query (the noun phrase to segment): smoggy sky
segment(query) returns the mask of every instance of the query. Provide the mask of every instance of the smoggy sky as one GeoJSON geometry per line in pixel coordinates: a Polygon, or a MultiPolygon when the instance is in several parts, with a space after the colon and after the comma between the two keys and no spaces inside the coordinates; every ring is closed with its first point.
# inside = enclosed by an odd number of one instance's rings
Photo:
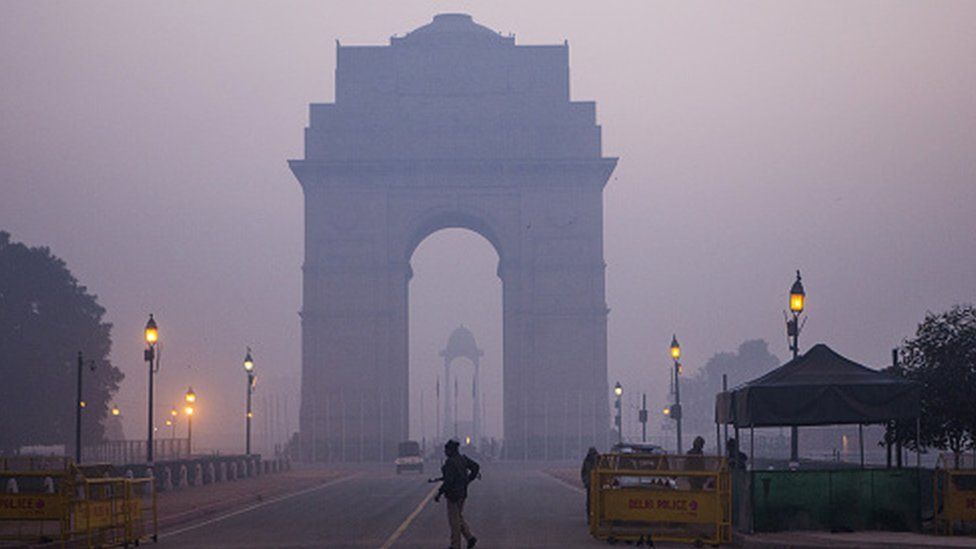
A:
{"type": "MultiPolygon", "coordinates": [[[[234,2],[5,2],[0,5],[0,227],[27,244],[50,246],[108,310],[114,341],[113,361],[128,376],[118,397],[129,438],[144,437],[146,376],[140,332],[150,311],[160,322],[163,362],[157,397],[164,412],[191,383],[202,401],[195,431],[204,447],[228,448],[243,430],[244,349],[253,346],[259,373],[258,398],[288,400],[290,422],[296,420],[303,233],[303,193],[284,162],[302,155],[308,103],[334,100],[335,44],[379,44],[428,22],[435,13],[460,11],[524,44],[570,43],[572,98],[596,101],[605,154],[621,160],[605,191],[610,383],[620,380],[628,391],[649,391],[655,410],[666,402],[670,334],[678,333],[689,374],[717,351],[732,350],[746,338],[765,338],[779,357],[787,357],[783,311],[795,268],[803,269],[809,317],[800,346],[824,341],[844,355],[872,366],[887,365],[891,348],[911,333],[926,312],[974,300],[976,285],[976,4],[963,2],[721,3],[458,1],[234,2]]],[[[426,430],[433,432],[432,390],[442,348],[451,329],[464,322],[484,347],[489,431],[500,428],[501,307],[494,249],[479,236],[457,230],[434,234],[414,254],[411,293],[412,428],[418,432],[420,387],[425,391],[426,430]]]]}

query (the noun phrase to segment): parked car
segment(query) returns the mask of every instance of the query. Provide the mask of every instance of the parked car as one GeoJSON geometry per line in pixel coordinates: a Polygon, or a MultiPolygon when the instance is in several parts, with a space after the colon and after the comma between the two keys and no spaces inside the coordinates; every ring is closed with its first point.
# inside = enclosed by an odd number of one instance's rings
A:
{"type": "MultiPolygon", "coordinates": [[[[619,454],[616,460],[618,466],[624,469],[645,469],[665,470],[669,468],[665,450],[660,446],[648,443],[624,442],[615,444],[611,447],[611,454],[619,454]]],[[[621,475],[616,478],[615,486],[632,487],[642,486],[673,489],[677,486],[674,478],[659,476],[637,476],[621,475]]]]}
{"type": "Polygon", "coordinates": [[[421,451],[420,444],[416,441],[403,441],[398,446],[398,456],[395,461],[397,475],[404,471],[412,470],[423,474],[424,466],[424,461],[421,451]]]}

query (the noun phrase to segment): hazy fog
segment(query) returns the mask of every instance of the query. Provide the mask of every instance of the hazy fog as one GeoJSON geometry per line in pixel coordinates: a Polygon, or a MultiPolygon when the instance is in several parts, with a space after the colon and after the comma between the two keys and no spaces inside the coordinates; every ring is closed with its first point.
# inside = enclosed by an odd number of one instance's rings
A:
{"type": "MultiPolygon", "coordinates": [[[[892,348],[931,310],[974,300],[976,276],[976,4],[962,2],[728,3],[574,2],[241,2],[3,2],[0,6],[0,227],[30,245],[48,245],[99,298],[115,327],[113,360],[127,376],[118,398],[130,439],[145,436],[145,372],[140,331],[151,311],[159,321],[163,361],[158,396],[162,413],[192,384],[201,400],[194,432],[204,449],[235,445],[243,428],[244,375],[240,365],[247,344],[253,347],[260,381],[255,399],[290,396],[289,417],[296,422],[303,227],[302,192],[284,161],[301,157],[309,102],[333,101],[335,44],[380,44],[430,21],[435,12],[461,11],[526,45],[569,41],[573,100],[596,100],[606,155],[622,159],[604,194],[611,382],[652,393],[655,410],[665,402],[669,337],[677,332],[689,374],[716,351],[733,349],[745,338],[765,338],[780,358],[787,354],[782,312],[795,269],[803,269],[809,316],[800,347],[823,341],[852,359],[883,367],[892,348]]],[[[482,346],[489,433],[500,429],[500,289],[492,246],[471,232],[447,231],[425,240],[415,255],[411,299],[412,428],[419,429],[419,387],[425,391],[426,430],[433,433],[433,379],[443,368],[437,353],[460,322],[470,327],[482,346]]]]}

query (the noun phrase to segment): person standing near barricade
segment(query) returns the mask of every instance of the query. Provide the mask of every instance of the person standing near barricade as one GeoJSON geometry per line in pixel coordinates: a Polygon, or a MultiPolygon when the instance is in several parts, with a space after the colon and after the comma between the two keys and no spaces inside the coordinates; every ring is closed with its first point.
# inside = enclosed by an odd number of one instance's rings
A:
{"type": "MultiPolygon", "coordinates": [[[[685,466],[685,469],[689,471],[704,471],[704,447],[705,441],[703,437],[698,436],[694,439],[692,448],[688,450],[685,466]]],[[[704,477],[693,476],[688,478],[692,490],[700,490],[704,485],[705,481],[704,477]]]]}
{"type": "Polygon", "coordinates": [[[586,515],[588,520],[590,513],[590,496],[591,474],[592,470],[596,467],[599,456],[599,454],[595,447],[590,447],[587,454],[584,459],[581,469],[581,480],[585,488],[586,506],[586,515]]]}
{"type": "Polygon", "coordinates": [[[738,449],[738,442],[736,438],[729,438],[726,445],[728,466],[730,470],[739,469],[745,470],[748,457],[738,449]]]}
{"type": "Polygon", "coordinates": [[[453,439],[446,442],[444,450],[447,458],[441,468],[442,476],[442,483],[433,501],[438,502],[442,495],[446,496],[448,520],[451,532],[451,549],[461,549],[461,536],[465,538],[469,549],[475,547],[477,540],[471,533],[463,515],[464,504],[468,494],[467,489],[468,484],[479,476],[480,467],[478,463],[459,452],[459,442],[453,439]]]}

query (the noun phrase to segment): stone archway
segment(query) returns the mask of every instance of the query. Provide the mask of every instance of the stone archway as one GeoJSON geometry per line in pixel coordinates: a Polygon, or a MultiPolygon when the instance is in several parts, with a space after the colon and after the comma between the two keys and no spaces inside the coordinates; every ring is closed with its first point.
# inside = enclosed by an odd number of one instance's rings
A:
{"type": "Polygon", "coordinates": [[[391,459],[399,442],[407,438],[408,288],[412,252],[424,238],[442,228],[467,228],[484,236],[498,251],[503,300],[503,407],[506,457],[528,459],[578,455],[589,445],[605,446],[609,429],[602,191],[617,161],[602,156],[594,103],[569,101],[568,46],[521,46],[460,14],[444,14],[386,46],[337,46],[336,102],[312,105],[304,159],[289,162],[305,194],[305,262],[303,267],[301,447],[304,459],[345,461],[391,459]]]}

